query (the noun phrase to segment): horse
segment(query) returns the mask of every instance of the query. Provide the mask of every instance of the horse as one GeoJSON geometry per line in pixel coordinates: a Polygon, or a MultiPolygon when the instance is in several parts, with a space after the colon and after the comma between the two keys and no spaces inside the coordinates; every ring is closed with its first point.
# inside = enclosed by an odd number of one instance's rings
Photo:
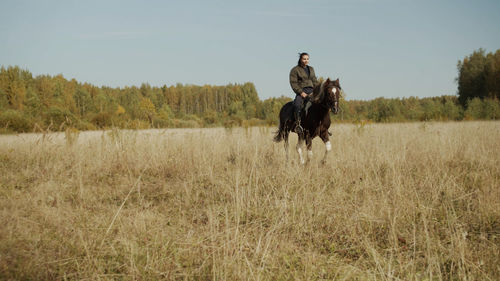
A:
{"type": "MultiPolygon", "coordinates": [[[[298,135],[298,141],[296,148],[299,155],[300,164],[306,164],[302,152],[302,147],[305,140],[307,148],[307,159],[309,162],[312,157],[312,141],[315,137],[319,136],[325,144],[325,153],[321,163],[325,165],[328,153],[331,149],[331,144],[329,140],[330,134],[328,130],[331,124],[330,115],[330,110],[334,114],[338,114],[341,88],[338,78],[333,81],[329,79],[315,86],[313,92],[309,97],[311,104],[309,108],[301,111],[301,125],[303,129],[303,133],[298,135]]],[[[292,101],[285,104],[281,109],[279,115],[280,121],[279,128],[274,138],[275,143],[284,140],[285,151],[288,159],[288,141],[289,133],[295,128],[295,119],[293,116],[294,106],[292,101]]]]}

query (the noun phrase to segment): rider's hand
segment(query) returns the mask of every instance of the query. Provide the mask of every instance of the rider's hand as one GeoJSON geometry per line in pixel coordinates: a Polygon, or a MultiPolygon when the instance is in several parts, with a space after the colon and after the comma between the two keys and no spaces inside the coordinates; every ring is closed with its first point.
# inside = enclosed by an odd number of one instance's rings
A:
{"type": "Polygon", "coordinates": [[[303,92],[300,94],[302,98],[306,98],[308,95],[304,92],[303,92]]]}

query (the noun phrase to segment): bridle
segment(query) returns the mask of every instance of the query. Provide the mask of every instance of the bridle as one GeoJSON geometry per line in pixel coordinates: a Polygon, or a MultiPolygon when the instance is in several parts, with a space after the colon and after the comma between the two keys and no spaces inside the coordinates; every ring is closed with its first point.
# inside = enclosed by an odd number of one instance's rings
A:
{"type": "Polygon", "coordinates": [[[325,98],[325,92],[328,92],[328,88],[325,89],[325,87],[326,81],[321,84],[319,94],[317,98],[313,98],[313,100],[317,101],[315,103],[326,109],[331,109],[334,114],[338,113],[338,107],[340,99],[341,88],[340,87],[335,85],[330,81],[333,85],[332,89],[333,93],[333,104],[325,104],[324,100],[325,98]],[[337,112],[335,110],[337,107],[337,112]]]}

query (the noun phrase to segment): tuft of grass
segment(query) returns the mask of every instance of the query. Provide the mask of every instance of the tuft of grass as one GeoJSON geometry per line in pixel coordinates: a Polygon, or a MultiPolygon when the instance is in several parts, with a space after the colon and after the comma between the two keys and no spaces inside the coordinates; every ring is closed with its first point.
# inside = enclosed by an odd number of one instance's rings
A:
{"type": "Polygon", "coordinates": [[[68,127],[65,131],[65,137],[67,145],[71,146],[75,144],[77,142],[80,131],[77,129],[72,127],[68,127]]]}
{"type": "MultiPolygon", "coordinates": [[[[318,139],[313,142],[314,159],[306,166],[300,166],[293,152],[288,163],[282,145],[272,142],[273,128],[234,128],[146,130],[139,131],[114,129],[108,132],[77,132],[7,135],[0,137],[0,279],[16,279],[45,280],[49,279],[240,280],[500,280],[500,122],[463,122],[456,123],[417,123],[400,124],[338,125],[332,127],[332,150],[326,165],[319,165],[325,147],[318,139]]],[[[290,147],[294,147],[296,139],[293,134],[290,147]]]]}

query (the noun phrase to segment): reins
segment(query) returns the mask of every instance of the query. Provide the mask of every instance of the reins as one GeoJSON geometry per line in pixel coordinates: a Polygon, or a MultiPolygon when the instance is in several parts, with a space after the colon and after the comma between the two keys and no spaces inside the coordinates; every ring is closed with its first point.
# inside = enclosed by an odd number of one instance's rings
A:
{"type": "MultiPolygon", "coordinates": [[[[331,108],[324,104],[324,97],[325,95],[324,90],[325,92],[324,86],[326,81],[323,81],[320,86],[319,93],[317,97],[313,97],[311,102],[312,102],[315,104],[317,104],[324,108],[328,110],[331,108]]],[[[336,99],[337,100],[333,102],[339,102],[340,98],[338,98],[336,97],[341,94],[340,93],[341,89],[336,86],[334,86],[335,91],[334,94],[336,99]],[[337,91],[338,93],[338,95],[337,95],[337,91]]]]}

